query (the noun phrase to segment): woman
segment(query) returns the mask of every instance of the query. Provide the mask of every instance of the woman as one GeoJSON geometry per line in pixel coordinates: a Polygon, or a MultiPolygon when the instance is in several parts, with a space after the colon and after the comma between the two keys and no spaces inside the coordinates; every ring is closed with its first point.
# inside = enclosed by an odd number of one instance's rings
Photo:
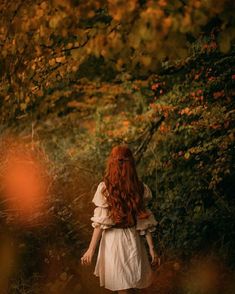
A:
{"type": "Polygon", "coordinates": [[[154,246],[151,233],[156,229],[157,222],[152,213],[147,207],[147,203],[152,197],[151,191],[146,184],[142,183],[138,178],[134,158],[130,149],[125,145],[118,145],[112,149],[108,159],[105,175],[103,181],[99,184],[92,201],[96,206],[93,217],[91,218],[94,229],[89,247],[81,259],[82,264],[90,264],[97,245],[100,239],[100,244],[94,274],[99,277],[101,286],[119,293],[128,293],[134,288],[145,288],[151,285],[152,281],[152,271],[143,239],[140,235],[145,235],[153,265],[159,262],[154,246]]]}

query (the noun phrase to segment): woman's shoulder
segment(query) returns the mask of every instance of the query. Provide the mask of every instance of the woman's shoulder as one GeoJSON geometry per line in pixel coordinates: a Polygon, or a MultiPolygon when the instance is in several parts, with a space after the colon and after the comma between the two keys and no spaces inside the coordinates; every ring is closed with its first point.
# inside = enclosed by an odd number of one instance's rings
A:
{"type": "Polygon", "coordinates": [[[105,183],[106,182],[102,181],[98,184],[96,191],[92,200],[93,203],[97,206],[104,207],[108,207],[107,199],[104,194],[104,190],[106,186],[105,187],[105,183]]]}

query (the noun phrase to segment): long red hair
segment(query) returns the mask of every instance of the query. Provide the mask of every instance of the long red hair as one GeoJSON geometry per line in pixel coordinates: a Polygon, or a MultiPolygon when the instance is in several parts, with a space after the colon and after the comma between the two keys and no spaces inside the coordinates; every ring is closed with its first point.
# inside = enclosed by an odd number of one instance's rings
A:
{"type": "Polygon", "coordinates": [[[146,218],[150,215],[145,211],[145,209],[143,201],[144,187],[143,183],[139,180],[136,169],[135,161],[132,153],[130,149],[125,145],[120,145],[113,147],[107,161],[106,171],[104,177],[105,187],[104,192],[106,196],[110,211],[110,215],[114,222],[118,225],[122,225],[126,226],[131,225],[136,222],[136,217],[142,218],[146,218]]]}

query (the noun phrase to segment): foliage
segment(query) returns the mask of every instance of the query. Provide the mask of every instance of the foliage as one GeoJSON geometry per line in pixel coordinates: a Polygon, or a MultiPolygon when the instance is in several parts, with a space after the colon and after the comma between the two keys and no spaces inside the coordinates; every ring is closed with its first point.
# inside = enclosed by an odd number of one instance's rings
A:
{"type": "Polygon", "coordinates": [[[234,176],[234,103],[232,98],[234,85],[234,79],[229,63],[226,63],[226,59],[234,60],[234,56],[222,58],[219,54],[212,62],[207,56],[195,66],[182,75],[179,82],[172,85],[169,92],[152,105],[153,111],[159,111],[159,106],[166,104],[170,110],[158,133],[156,133],[149,148],[143,168],[148,170],[150,175],[156,174],[155,187],[157,191],[155,207],[160,219],[160,233],[164,238],[160,238],[162,250],[169,249],[184,256],[191,255],[202,251],[219,253],[229,264],[234,264],[234,256],[233,252],[234,244],[231,234],[234,227],[234,200],[232,196],[234,186],[233,182],[234,176]]]}
{"type": "MultiPolygon", "coordinates": [[[[231,44],[235,37],[234,22],[234,1],[229,0],[213,1],[192,0],[188,1],[168,1],[164,0],[154,1],[131,0],[129,6],[122,0],[117,1],[93,0],[84,2],[72,0],[34,1],[27,1],[17,0],[8,5],[6,1],[1,1],[1,9],[2,13],[1,22],[0,45],[1,90],[2,110],[1,122],[9,126],[15,123],[15,119],[28,121],[42,119],[50,112],[58,112],[63,115],[69,112],[85,108],[87,116],[99,98],[92,92],[89,96],[92,105],[74,103],[78,97],[83,98],[85,90],[80,78],[87,77],[95,83],[101,80],[111,80],[115,77],[119,80],[124,72],[134,77],[147,77],[161,67],[161,62],[174,61],[191,55],[191,43],[198,38],[203,31],[208,31],[216,25],[220,28],[217,37],[218,44],[222,52],[226,53],[231,49],[231,44]],[[66,104],[66,109],[59,107],[66,104]]],[[[205,50],[213,50],[214,41],[209,44],[205,43],[205,50]]]]}

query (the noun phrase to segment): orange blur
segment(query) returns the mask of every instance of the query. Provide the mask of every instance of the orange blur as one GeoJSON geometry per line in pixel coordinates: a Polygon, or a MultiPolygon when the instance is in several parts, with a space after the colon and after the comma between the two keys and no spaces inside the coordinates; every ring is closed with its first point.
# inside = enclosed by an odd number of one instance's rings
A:
{"type": "Polygon", "coordinates": [[[37,225],[47,218],[46,214],[48,187],[48,179],[46,171],[44,169],[42,162],[39,162],[39,159],[34,157],[33,151],[31,155],[30,150],[19,149],[21,150],[14,149],[7,152],[5,159],[4,167],[1,174],[2,186],[6,215],[9,222],[15,222],[24,225],[37,225]]]}

